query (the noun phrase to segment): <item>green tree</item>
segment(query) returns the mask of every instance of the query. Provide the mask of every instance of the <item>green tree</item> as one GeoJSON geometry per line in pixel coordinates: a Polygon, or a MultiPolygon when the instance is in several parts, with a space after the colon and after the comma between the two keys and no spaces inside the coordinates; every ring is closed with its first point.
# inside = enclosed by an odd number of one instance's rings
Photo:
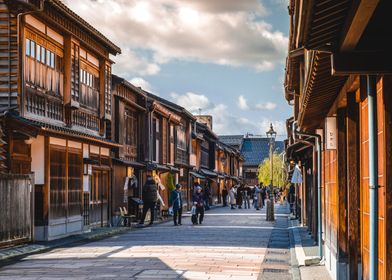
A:
{"type": "MultiPolygon", "coordinates": [[[[284,173],[282,157],[277,153],[273,153],[273,185],[276,186],[283,187],[285,182],[284,181],[284,173]]],[[[257,173],[259,183],[261,182],[265,185],[269,185],[270,183],[271,178],[270,169],[270,160],[271,159],[267,158],[259,165],[257,173]]]]}
{"type": "Polygon", "coordinates": [[[174,180],[174,178],[172,174],[170,172],[167,177],[167,179],[166,186],[168,190],[167,195],[168,193],[168,200],[170,205],[172,205],[171,196],[172,191],[175,189],[174,180]]]}

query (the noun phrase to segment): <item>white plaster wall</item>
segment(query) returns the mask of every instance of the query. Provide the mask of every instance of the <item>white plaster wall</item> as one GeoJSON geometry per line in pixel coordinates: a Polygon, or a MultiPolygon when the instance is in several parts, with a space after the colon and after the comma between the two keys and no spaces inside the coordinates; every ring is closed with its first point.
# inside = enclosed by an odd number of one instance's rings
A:
{"type": "Polygon", "coordinates": [[[31,151],[32,163],[31,168],[35,175],[35,184],[44,184],[44,163],[45,159],[44,146],[44,136],[39,135],[33,142],[31,145],[31,151]]]}

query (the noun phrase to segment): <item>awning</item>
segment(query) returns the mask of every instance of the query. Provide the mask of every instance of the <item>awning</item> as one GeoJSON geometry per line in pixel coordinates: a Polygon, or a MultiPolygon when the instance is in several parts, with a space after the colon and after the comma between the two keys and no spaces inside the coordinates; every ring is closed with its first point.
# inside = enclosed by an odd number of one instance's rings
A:
{"type": "Polygon", "coordinates": [[[227,177],[225,174],[221,173],[217,173],[217,177],[221,179],[223,179],[227,177]]]}
{"type": "Polygon", "coordinates": [[[174,166],[172,166],[168,165],[167,168],[168,166],[171,172],[179,173],[180,171],[180,169],[174,166]]]}
{"type": "Polygon", "coordinates": [[[202,174],[208,177],[217,177],[218,175],[217,173],[210,170],[201,168],[200,170],[202,174]]]}
{"type": "Polygon", "coordinates": [[[160,171],[163,172],[167,172],[171,171],[169,167],[168,166],[156,163],[154,163],[150,162],[146,164],[147,170],[151,171],[154,170],[160,171]]]}
{"type": "Polygon", "coordinates": [[[112,158],[113,162],[116,163],[128,166],[136,167],[137,168],[141,168],[146,167],[146,164],[144,163],[133,161],[125,160],[116,158],[112,158]]]}
{"type": "Polygon", "coordinates": [[[205,176],[202,175],[197,172],[191,171],[190,170],[189,174],[194,177],[197,178],[201,179],[205,179],[205,176]]]}

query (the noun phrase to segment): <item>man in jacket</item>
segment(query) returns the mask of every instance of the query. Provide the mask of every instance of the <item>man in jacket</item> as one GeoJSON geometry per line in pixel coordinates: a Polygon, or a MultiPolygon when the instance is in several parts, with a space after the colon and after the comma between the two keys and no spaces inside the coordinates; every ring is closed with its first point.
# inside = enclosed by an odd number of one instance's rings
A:
{"type": "Polygon", "coordinates": [[[173,216],[174,224],[175,226],[179,225],[183,225],[181,223],[182,209],[183,205],[182,198],[182,194],[181,190],[182,186],[180,184],[176,184],[175,188],[176,189],[172,191],[171,196],[172,205],[173,211],[173,216]]]}
{"type": "Polygon", "coordinates": [[[154,218],[154,214],[157,198],[157,186],[154,179],[151,175],[147,175],[147,180],[143,187],[142,195],[143,203],[143,213],[142,218],[139,224],[144,224],[144,220],[149,209],[150,210],[151,216],[150,225],[153,224],[154,218]]]}

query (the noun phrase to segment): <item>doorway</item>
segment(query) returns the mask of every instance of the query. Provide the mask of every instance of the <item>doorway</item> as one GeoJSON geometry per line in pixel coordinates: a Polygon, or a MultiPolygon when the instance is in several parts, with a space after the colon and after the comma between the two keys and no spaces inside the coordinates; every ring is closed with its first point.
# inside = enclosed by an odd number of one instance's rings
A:
{"type": "Polygon", "coordinates": [[[90,208],[89,215],[90,225],[103,227],[108,224],[108,218],[109,184],[109,171],[105,170],[93,169],[92,175],[92,179],[90,193],[90,208]]]}

